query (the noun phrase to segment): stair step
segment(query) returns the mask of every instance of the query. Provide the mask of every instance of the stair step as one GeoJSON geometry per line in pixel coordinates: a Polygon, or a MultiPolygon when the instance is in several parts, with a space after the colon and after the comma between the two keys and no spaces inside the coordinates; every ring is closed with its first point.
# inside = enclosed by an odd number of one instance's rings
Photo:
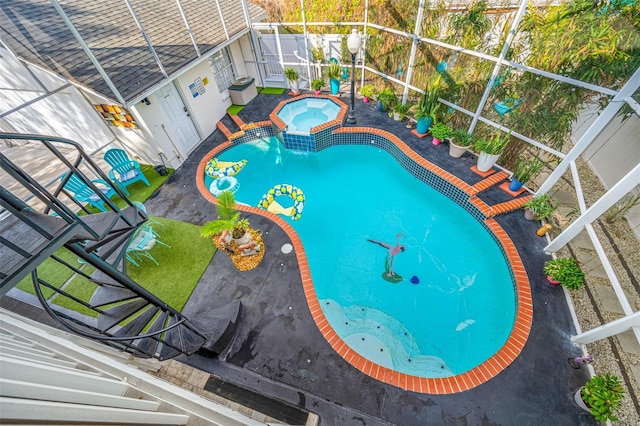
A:
{"type": "Polygon", "coordinates": [[[527,196],[521,197],[515,199],[500,203],[490,206],[490,207],[493,212],[492,216],[513,211],[521,208],[523,204],[533,198],[532,194],[527,196]]]}
{"type": "Polygon", "coordinates": [[[159,312],[160,308],[156,306],[150,306],[145,312],[130,322],[115,333],[114,334],[115,336],[120,337],[130,336],[134,337],[140,333],[149,323],[158,312],[159,312]]]}
{"type": "MultiPolygon", "coordinates": [[[[133,345],[137,347],[141,351],[144,353],[149,354],[149,356],[154,356],[157,351],[157,346],[159,345],[159,341],[149,337],[140,339],[133,342],[133,345]]],[[[154,322],[146,333],[153,333],[165,328],[166,321],[169,314],[168,312],[163,312],[154,322]]]]}
{"type": "Polygon", "coordinates": [[[232,133],[227,127],[226,125],[219,121],[216,125],[216,126],[227,138],[228,139],[232,133]]]}
{"type": "Polygon", "coordinates": [[[143,307],[149,303],[146,300],[141,299],[127,302],[113,308],[108,309],[103,313],[99,314],[97,324],[98,328],[103,331],[107,331],[108,330],[133,314],[137,312],[143,307]]]}
{"type": "Polygon", "coordinates": [[[509,177],[508,173],[504,171],[499,171],[501,172],[495,173],[475,184],[471,187],[470,195],[476,195],[481,192],[505,180],[509,177]]]}
{"type": "Polygon", "coordinates": [[[127,288],[121,287],[103,286],[99,286],[91,297],[90,304],[95,307],[104,306],[113,303],[122,302],[137,297],[137,294],[127,288]]]}
{"type": "Polygon", "coordinates": [[[129,206],[117,212],[109,211],[109,212],[93,214],[81,217],[80,219],[95,232],[100,237],[96,238],[80,227],[81,231],[76,234],[76,241],[92,240],[93,241],[102,240],[110,234],[123,232],[136,228],[147,220],[140,215],[138,207],[133,206],[129,206]],[[128,218],[132,225],[131,225],[123,218],[128,218]]]}
{"type": "Polygon", "coordinates": [[[245,124],[245,123],[237,114],[233,115],[231,115],[229,114],[230,117],[239,128],[242,129],[245,124]]]}
{"type": "Polygon", "coordinates": [[[195,327],[207,337],[207,339],[200,349],[199,352],[206,356],[218,356],[228,347],[236,333],[238,325],[240,321],[242,310],[242,302],[235,301],[214,309],[198,312],[190,314],[191,322],[195,327]]]}
{"type": "MultiPolygon", "coordinates": [[[[184,325],[180,325],[169,330],[165,334],[164,339],[169,345],[162,344],[159,360],[164,360],[172,358],[176,356],[182,352],[188,354],[194,353],[205,343],[205,339],[184,325]],[[181,351],[174,349],[174,347],[180,349],[181,351]]],[[[175,324],[179,319],[175,316],[170,316],[169,323],[171,325],[175,324]]]]}
{"type": "Polygon", "coordinates": [[[91,275],[91,280],[95,282],[103,285],[115,287],[119,287],[123,288],[123,285],[118,281],[112,278],[105,273],[99,270],[95,270],[91,275]]]}
{"type": "Polygon", "coordinates": [[[99,241],[93,242],[87,242],[84,249],[88,252],[93,251],[99,248],[97,253],[100,257],[102,259],[113,265],[117,262],[117,258],[121,255],[123,250],[120,250],[120,248],[124,249],[129,239],[134,232],[136,232],[137,228],[117,233],[112,233],[109,237],[99,241]]]}

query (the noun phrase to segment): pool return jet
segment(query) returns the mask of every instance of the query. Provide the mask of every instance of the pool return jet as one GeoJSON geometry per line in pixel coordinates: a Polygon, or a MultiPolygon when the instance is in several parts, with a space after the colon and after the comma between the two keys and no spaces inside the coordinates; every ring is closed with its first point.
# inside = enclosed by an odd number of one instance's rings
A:
{"type": "Polygon", "coordinates": [[[385,271],[382,275],[382,278],[387,281],[394,283],[397,283],[403,280],[402,276],[399,275],[393,271],[393,267],[394,257],[399,253],[405,251],[406,247],[400,243],[400,238],[404,236],[401,232],[396,235],[396,244],[392,246],[392,245],[387,243],[370,239],[366,239],[371,242],[379,245],[387,249],[387,256],[385,260],[385,271]]]}

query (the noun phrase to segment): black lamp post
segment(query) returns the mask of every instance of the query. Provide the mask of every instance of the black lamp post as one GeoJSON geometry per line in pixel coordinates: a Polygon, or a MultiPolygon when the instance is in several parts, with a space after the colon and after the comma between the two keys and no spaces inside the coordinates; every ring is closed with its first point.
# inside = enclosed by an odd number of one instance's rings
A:
{"type": "Polygon", "coordinates": [[[356,55],[360,49],[361,45],[361,38],[356,29],[352,29],[352,32],[349,36],[347,40],[347,46],[351,54],[352,61],[351,76],[351,103],[349,112],[347,117],[346,124],[356,124],[356,119],[354,114],[355,82],[355,59],[356,55]]]}

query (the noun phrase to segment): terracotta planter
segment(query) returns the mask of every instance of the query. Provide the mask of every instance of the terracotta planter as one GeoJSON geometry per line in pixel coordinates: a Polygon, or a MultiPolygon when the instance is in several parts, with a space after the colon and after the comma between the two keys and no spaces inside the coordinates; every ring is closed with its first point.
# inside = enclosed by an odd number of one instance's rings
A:
{"type": "Polygon", "coordinates": [[[485,172],[491,169],[496,163],[500,156],[500,154],[491,155],[484,152],[481,152],[478,157],[477,164],[477,169],[482,172],[485,172]]]}
{"type": "Polygon", "coordinates": [[[461,146],[455,144],[453,139],[450,139],[449,148],[449,155],[455,158],[459,158],[460,157],[467,151],[467,147],[461,146]]]}

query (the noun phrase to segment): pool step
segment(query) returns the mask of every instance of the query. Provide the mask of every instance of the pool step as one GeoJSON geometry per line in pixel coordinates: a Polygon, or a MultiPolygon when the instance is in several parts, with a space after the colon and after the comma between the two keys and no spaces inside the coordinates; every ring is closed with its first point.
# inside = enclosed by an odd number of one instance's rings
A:
{"type": "Polygon", "coordinates": [[[475,196],[472,197],[468,200],[475,206],[487,217],[491,217],[495,216],[499,214],[507,213],[521,208],[522,204],[534,197],[531,194],[526,196],[492,205],[489,205],[479,198],[475,196]]]}
{"type": "Polygon", "coordinates": [[[493,186],[505,180],[509,177],[508,173],[504,171],[499,171],[501,172],[495,173],[475,184],[471,188],[470,194],[468,195],[474,196],[483,191],[488,189],[493,186]]]}
{"type": "MultiPolygon", "coordinates": [[[[235,139],[244,135],[244,131],[241,129],[237,131],[234,133],[221,121],[219,121],[216,125],[219,130],[224,134],[229,141],[235,139]]],[[[232,117],[236,117],[234,116],[229,116],[232,117]]],[[[234,119],[234,123],[236,123],[234,119]]]]}

